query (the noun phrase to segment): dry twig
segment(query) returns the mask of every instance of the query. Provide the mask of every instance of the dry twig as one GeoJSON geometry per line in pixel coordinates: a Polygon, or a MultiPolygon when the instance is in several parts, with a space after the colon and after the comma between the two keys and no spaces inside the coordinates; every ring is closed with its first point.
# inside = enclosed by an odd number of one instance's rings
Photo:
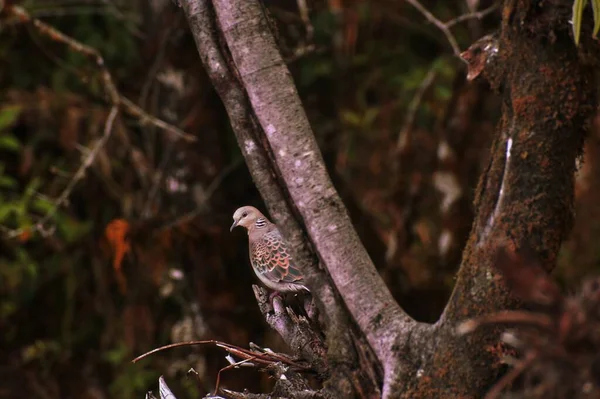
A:
{"type": "Polygon", "coordinates": [[[402,128],[399,134],[396,146],[396,152],[399,153],[410,143],[410,135],[414,122],[415,117],[424,95],[428,89],[433,83],[437,74],[435,68],[431,67],[422,81],[414,95],[409,106],[407,114],[402,128]]]}
{"type": "Polygon", "coordinates": [[[481,19],[495,11],[499,6],[499,4],[495,4],[488,8],[481,11],[465,14],[445,22],[443,22],[436,17],[425,7],[417,0],[405,0],[420,12],[428,21],[436,26],[446,37],[453,51],[454,55],[460,58],[461,51],[455,37],[450,30],[453,27],[457,24],[472,19],[481,19]]]}
{"type": "Polygon", "coordinates": [[[188,223],[204,212],[208,210],[209,201],[220,186],[225,178],[235,169],[242,164],[242,160],[239,159],[226,167],[214,178],[205,190],[201,203],[196,206],[193,210],[183,215],[178,217],[174,220],[167,223],[159,228],[159,231],[167,230],[183,224],[188,223]]]}
{"type": "Polygon", "coordinates": [[[222,368],[218,372],[213,395],[217,395],[220,386],[221,372],[225,371],[245,365],[249,365],[256,366],[256,365],[269,366],[276,364],[283,364],[292,368],[292,370],[301,371],[310,371],[310,367],[293,360],[287,356],[262,349],[253,351],[219,341],[213,340],[205,340],[201,341],[196,341],[180,342],[160,347],[145,353],[132,360],[133,364],[157,352],[168,349],[185,346],[201,345],[212,344],[220,348],[224,349],[230,354],[243,359],[239,361],[232,361],[228,358],[230,364],[222,368]]]}

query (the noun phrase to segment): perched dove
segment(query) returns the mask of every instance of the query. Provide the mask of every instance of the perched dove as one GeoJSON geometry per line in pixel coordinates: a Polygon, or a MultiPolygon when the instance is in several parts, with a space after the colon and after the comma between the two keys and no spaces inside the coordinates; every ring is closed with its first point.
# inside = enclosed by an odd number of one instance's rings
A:
{"type": "Polygon", "coordinates": [[[233,223],[229,231],[238,226],[242,226],[247,229],[249,238],[249,251],[251,264],[255,273],[264,285],[278,292],[294,292],[309,291],[305,285],[302,273],[296,267],[289,253],[286,243],[276,225],[272,223],[258,210],[251,206],[245,206],[236,210],[233,216],[233,223]]]}

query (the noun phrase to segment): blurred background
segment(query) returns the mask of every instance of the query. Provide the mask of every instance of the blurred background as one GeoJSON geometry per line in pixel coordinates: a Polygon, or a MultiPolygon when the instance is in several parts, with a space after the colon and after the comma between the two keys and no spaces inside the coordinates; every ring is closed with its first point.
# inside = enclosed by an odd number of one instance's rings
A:
{"type": "MultiPolygon", "coordinates": [[[[182,12],[169,0],[26,0],[19,3],[27,12],[101,53],[120,93],[148,112],[198,137],[196,143],[184,142],[121,112],[111,133],[79,180],[73,177],[101,139],[110,108],[94,62],[11,18],[0,21],[0,398],[139,398],[149,389],[157,390],[157,379],[162,374],[179,398],[203,396],[214,388],[218,370],[228,364],[223,351],[212,346],[180,348],[158,353],[132,366],[131,359],[160,345],[192,339],[214,339],[245,347],[251,342],[285,352],[285,347],[261,318],[250,287],[257,282],[248,263],[246,237],[241,230],[228,233],[234,209],[247,203],[265,209],[246,168],[221,103],[206,76],[182,12]],[[185,375],[192,366],[199,377],[185,375]]],[[[501,100],[484,82],[466,82],[466,66],[459,60],[446,35],[409,2],[390,0],[270,0],[265,2],[283,55],[291,71],[334,182],[363,241],[385,281],[403,307],[418,320],[436,321],[450,293],[473,216],[472,200],[500,112],[501,100]]],[[[599,123],[595,121],[577,177],[577,220],[570,239],[563,247],[555,275],[567,291],[573,289],[584,275],[596,273],[600,263],[598,243],[600,204],[598,153],[599,123]]],[[[422,6],[449,29],[463,52],[475,40],[499,27],[500,14],[494,2],[483,0],[421,1],[422,6]]],[[[224,371],[221,386],[256,392],[269,390],[272,382],[256,370],[224,371]]]]}

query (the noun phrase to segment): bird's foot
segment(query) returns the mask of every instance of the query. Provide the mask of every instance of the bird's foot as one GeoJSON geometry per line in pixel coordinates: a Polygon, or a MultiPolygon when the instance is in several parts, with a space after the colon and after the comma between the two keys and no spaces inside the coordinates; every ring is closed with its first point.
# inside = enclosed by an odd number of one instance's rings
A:
{"type": "Polygon", "coordinates": [[[283,302],[283,298],[282,294],[277,291],[273,291],[269,296],[269,302],[271,302],[272,303],[275,297],[279,297],[283,302]]]}

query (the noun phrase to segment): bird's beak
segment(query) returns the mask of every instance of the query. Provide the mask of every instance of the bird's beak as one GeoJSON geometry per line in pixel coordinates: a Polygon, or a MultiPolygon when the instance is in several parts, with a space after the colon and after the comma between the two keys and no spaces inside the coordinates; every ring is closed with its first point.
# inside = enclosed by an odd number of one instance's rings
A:
{"type": "Polygon", "coordinates": [[[230,233],[236,226],[237,228],[237,225],[238,221],[236,220],[235,219],[231,227],[230,228],[230,233]]]}

